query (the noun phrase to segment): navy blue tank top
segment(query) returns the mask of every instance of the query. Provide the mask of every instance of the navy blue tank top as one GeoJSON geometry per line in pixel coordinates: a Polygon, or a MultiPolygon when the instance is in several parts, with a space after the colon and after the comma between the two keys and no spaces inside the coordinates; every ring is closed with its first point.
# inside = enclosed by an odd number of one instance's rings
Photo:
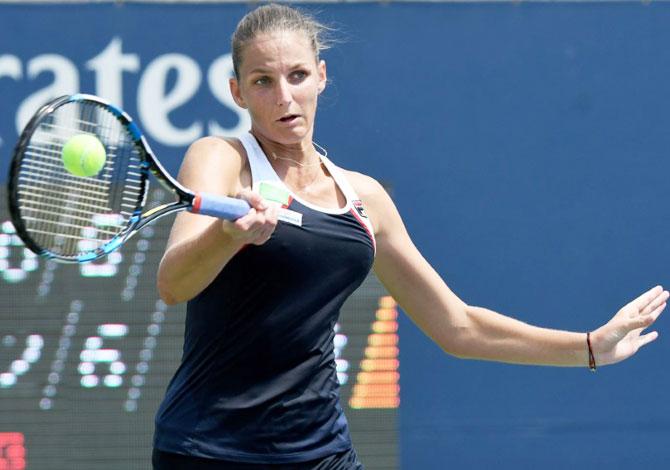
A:
{"type": "MultiPolygon", "coordinates": [[[[342,305],[369,273],[374,257],[374,240],[370,223],[355,193],[341,170],[322,155],[322,161],[347,199],[345,207],[333,210],[317,207],[292,195],[281,211],[280,220],[270,240],[261,246],[247,246],[234,256],[210,285],[188,303],[182,359],[157,413],[154,444],[156,448],[170,452],[249,463],[289,463],[315,459],[352,448],[348,427],[340,402],[333,341],[335,325],[342,305]]],[[[254,190],[263,182],[287,189],[277,176],[256,140],[249,134],[241,139],[250,162],[254,190]]]]}

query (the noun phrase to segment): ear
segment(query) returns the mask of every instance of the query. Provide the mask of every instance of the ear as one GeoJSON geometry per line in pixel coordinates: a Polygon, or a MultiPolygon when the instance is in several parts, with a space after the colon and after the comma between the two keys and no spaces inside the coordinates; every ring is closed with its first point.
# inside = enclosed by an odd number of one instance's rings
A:
{"type": "Polygon", "coordinates": [[[327,81],[327,71],[326,64],[324,60],[320,60],[317,67],[319,80],[318,85],[318,93],[323,92],[326,87],[327,81]]]}
{"type": "Polygon", "coordinates": [[[244,99],[241,94],[239,84],[236,78],[230,78],[229,83],[231,94],[236,104],[242,108],[246,109],[247,107],[244,99]]]}

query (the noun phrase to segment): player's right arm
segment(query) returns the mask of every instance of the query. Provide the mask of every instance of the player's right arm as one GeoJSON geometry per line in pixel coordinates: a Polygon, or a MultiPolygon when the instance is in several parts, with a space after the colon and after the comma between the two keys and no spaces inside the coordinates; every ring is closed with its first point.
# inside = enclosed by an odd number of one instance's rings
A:
{"type": "MultiPolygon", "coordinates": [[[[424,258],[412,241],[393,202],[382,186],[371,178],[350,173],[357,194],[361,197],[374,229],[377,250],[374,265],[375,272],[388,291],[416,324],[445,351],[458,357],[511,363],[562,366],[589,366],[587,333],[538,327],[482,307],[467,304],[454,293],[424,258]]],[[[645,329],[653,324],[666,306],[670,293],[657,285],[622,307],[607,323],[592,331],[589,337],[597,365],[613,364],[632,356],[642,347],[657,338],[657,332],[642,333],[645,329]]]]}
{"type": "Polygon", "coordinates": [[[197,295],[209,285],[232,257],[246,244],[261,244],[269,239],[277,223],[276,212],[273,206],[267,207],[258,194],[252,193],[249,189],[251,180],[246,158],[240,145],[216,137],[205,137],[193,143],[187,151],[177,179],[186,187],[194,191],[244,198],[253,207],[248,214],[234,222],[226,221],[211,217],[182,212],[175,219],[163,257],[158,268],[157,285],[161,299],[168,304],[175,304],[189,300],[197,295]]]}

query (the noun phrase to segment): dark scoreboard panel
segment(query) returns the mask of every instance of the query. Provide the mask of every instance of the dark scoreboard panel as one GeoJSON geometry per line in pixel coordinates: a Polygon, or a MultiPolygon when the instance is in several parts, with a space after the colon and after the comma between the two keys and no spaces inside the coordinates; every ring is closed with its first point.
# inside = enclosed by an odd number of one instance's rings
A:
{"type": "MultiPolygon", "coordinates": [[[[154,416],[168,382],[180,361],[185,306],[167,306],[156,296],[155,271],[163,251],[172,219],[164,219],[140,232],[119,251],[102,260],[84,265],[62,265],[38,258],[26,250],[15,235],[4,203],[0,213],[0,416],[0,469],[149,469],[154,416]]],[[[390,469],[398,467],[397,432],[397,408],[399,404],[397,309],[376,278],[371,275],[343,308],[335,341],[342,398],[359,454],[368,469],[390,469]]],[[[157,204],[168,195],[156,188],[150,193],[150,204],[157,204]]],[[[0,195],[6,200],[4,187],[0,195]]]]}

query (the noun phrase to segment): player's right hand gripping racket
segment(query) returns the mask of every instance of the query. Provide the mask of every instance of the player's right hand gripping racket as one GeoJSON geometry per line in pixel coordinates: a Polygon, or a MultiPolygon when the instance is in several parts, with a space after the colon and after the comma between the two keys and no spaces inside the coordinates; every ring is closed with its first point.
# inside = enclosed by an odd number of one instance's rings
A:
{"type": "Polygon", "coordinates": [[[9,202],[11,217],[16,231],[28,248],[39,255],[63,262],[87,262],[104,256],[120,246],[141,228],[162,216],[184,210],[231,220],[241,217],[249,211],[249,205],[244,200],[202,193],[195,193],[185,188],[166,172],[153,153],[138,127],[125,112],[104,100],[92,95],[76,94],[57,98],[43,106],[32,118],[22,133],[15,149],[11,164],[9,182],[9,202]],[[76,176],[64,167],[61,155],[64,144],[79,134],[94,135],[103,145],[108,155],[103,169],[94,177],[76,176]],[[151,173],[176,196],[176,201],[144,211],[151,173]],[[99,228],[99,219],[104,219],[104,229],[99,228]]]}

